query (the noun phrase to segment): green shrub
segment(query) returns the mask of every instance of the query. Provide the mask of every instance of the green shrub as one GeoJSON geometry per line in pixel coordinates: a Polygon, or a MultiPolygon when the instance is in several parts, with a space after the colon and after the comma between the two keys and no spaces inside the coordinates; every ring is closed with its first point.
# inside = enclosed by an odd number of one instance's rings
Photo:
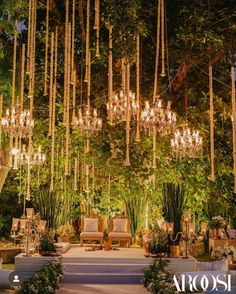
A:
{"type": "Polygon", "coordinates": [[[159,259],[154,259],[153,263],[151,264],[149,269],[145,269],[144,272],[144,287],[149,291],[154,294],[177,294],[178,292],[175,286],[173,279],[174,275],[168,268],[168,262],[167,260],[159,259]]]}
{"type": "Polygon", "coordinates": [[[43,294],[56,293],[56,289],[59,289],[59,285],[61,281],[63,272],[62,269],[61,261],[57,259],[51,262],[35,274],[29,281],[25,281],[22,285],[21,288],[18,293],[21,294],[43,294]]]}

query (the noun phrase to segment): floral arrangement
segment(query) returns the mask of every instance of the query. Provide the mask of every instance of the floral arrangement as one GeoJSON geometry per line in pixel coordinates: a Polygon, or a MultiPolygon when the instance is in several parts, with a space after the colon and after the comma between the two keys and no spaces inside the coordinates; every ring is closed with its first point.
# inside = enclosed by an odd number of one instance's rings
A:
{"type": "Polygon", "coordinates": [[[46,233],[44,233],[40,239],[39,244],[39,252],[41,252],[43,256],[44,255],[51,255],[49,254],[54,253],[56,252],[56,248],[51,237],[46,233]]]}
{"type": "Polygon", "coordinates": [[[175,286],[173,279],[174,275],[168,268],[168,261],[166,260],[158,259],[154,259],[153,263],[151,264],[149,269],[145,269],[144,272],[144,287],[149,291],[154,294],[178,294],[178,292],[175,286]]]}
{"type": "Polygon", "coordinates": [[[160,229],[159,227],[155,227],[150,234],[150,241],[148,245],[148,251],[153,254],[162,253],[167,253],[168,251],[168,240],[167,235],[164,230],[160,229]]]}
{"type": "Polygon", "coordinates": [[[149,249],[150,253],[154,254],[161,253],[167,253],[168,251],[168,244],[167,239],[164,235],[158,234],[160,235],[154,235],[149,245],[149,249]]]}
{"type": "Polygon", "coordinates": [[[59,285],[61,281],[63,273],[62,269],[61,260],[58,259],[51,262],[46,266],[44,267],[39,271],[28,281],[23,282],[23,283],[18,293],[21,294],[45,294],[56,293],[56,289],[59,289],[59,285]]]}
{"type": "Polygon", "coordinates": [[[224,219],[220,216],[214,216],[216,217],[212,217],[212,219],[209,224],[211,229],[216,228],[222,228],[225,224],[224,219]]]}
{"type": "Polygon", "coordinates": [[[75,233],[75,231],[73,227],[71,226],[73,225],[67,224],[65,225],[60,226],[57,228],[57,232],[60,237],[74,237],[75,233]]]}
{"type": "Polygon", "coordinates": [[[228,246],[227,244],[223,247],[225,248],[218,247],[212,251],[211,255],[211,259],[214,260],[221,260],[225,258],[227,258],[236,259],[236,248],[232,246],[228,246]]]}

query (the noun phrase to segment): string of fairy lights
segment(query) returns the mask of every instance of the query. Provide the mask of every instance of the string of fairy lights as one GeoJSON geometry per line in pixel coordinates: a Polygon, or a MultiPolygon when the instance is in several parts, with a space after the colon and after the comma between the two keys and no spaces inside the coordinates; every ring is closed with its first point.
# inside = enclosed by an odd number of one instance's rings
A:
{"type": "MultiPolygon", "coordinates": [[[[44,96],[48,98],[49,108],[48,119],[49,117],[48,132],[51,142],[50,156],[44,153],[41,146],[34,146],[33,139],[34,121],[35,70],[37,7],[37,0],[29,0],[28,29],[27,44],[22,44],[21,51],[20,97],[16,99],[17,30],[17,20],[15,29],[14,40],[12,90],[12,98],[11,105],[3,113],[3,97],[0,95],[0,136],[4,132],[9,135],[11,154],[9,162],[9,166],[15,169],[22,165],[27,166],[27,193],[26,197],[29,201],[31,197],[31,167],[45,165],[47,157],[50,157],[50,192],[55,191],[55,162],[59,154],[64,160],[64,173],[66,177],[74,172],[74,190],[78,190],[78,180],[80,176],[86,182],[82,187],[83,191],[90,192],[89,180],[92,176],[94,184],[95,162],[89,163],[82,160],[79,153],[73,159],[74,165],[71,169],[71,156],[75,153],[71,144],[72,131],[83,133],[85,137],[84,153],[88,154],[90,150],[90,141],[97,132],[102,131],[104,123],[99,115],[99,111],[91,105],[91,80],[92,69],[90,33],[91,21],[91,0],[86,1],[85,71],[84,80],[86,87],[87,100],[80,107],[77,102],[77,73],[75,58],[75,41],[78,37],[75,30],[76,20],[76,0],[65,0],[64,55],[63,122],[65,129],[63,148],[59,152],[57,142],[58,138],[56,124],[57,117],[56,110],[56,104],[59,100],[58,89],[58,49],[59,37],[58,26],[53,32],[50,28],[50,1],[46,0],[46,10],[45,57],[43,86],[44,90],[44,96]],[[28,106],[24,105],[27,97],[28,106]],[[25,93],[28,88],[27,95],[25,93]]],[[[135,121],[136,129],[135,140],[139,142],[142,136],[151,136],[153,140],[153,168],[157,167],[156,151],[158,135],[164,136],[172,134],[174,129],[174,135],[169,142],[174,153],[178,156],[186,156],[197,158],[202,156],[203,144],[203,139],[199,131],[191,128],[187,123],[177,127],[177,116],[171,107],[171,102],[163,99],[164,93],[160,93],[158,88],[159,72],[161,77],[165,76],[166,41],[165,0],[157,0],[157,30],[155,68],[152,102],[148,101],[142,101],[140,91],[140,37],[136,34],[136,87],[135,91],[130,87],[131,63],[125,56],[121,61],[121,86],[119,90],[113,90],[113,28],[111,22],[108,26],[109,41],[108,46],[108,82],[107,121],[115,129],[117,122],[124,122],[126,134],[125,139],[126,145],[124,165],[129,166],[133,164],[130,156],[131,122],[135,121]]],[[[209,68],[211,149],[212,180],[214,180],[214,131],[212,67],[209,68]]],[[[94,6],[95,16],[93,29],[96,31],[95,58],[100,57],[100,0],[95,0],[94,6]]],[[[232,97],[235,95],[232,81],[232,97]]]]}

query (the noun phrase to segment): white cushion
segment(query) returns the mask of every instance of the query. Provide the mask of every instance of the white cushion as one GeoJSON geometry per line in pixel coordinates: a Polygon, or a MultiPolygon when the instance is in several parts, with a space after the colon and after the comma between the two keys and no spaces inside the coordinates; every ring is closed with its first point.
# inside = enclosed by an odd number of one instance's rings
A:
{"type": "Polygon", "coordinates": [[[127,219],[114,219],[113,222],[113,232],[126,232],[127,230],[127,219]]]}
{"type": "Polygon", "coordinates": [[[84,232],[98,232],[98,218],[84,218],[84,232]]]}
{"type": "Polygon", "coordinates": [[[113,237],[115,237],[118,238],[116,237],[120,238],[118,237],[125,238],[131,238],[131,236],[132,238],[131,233],[121,232],[110,232],[108,236],[112,238],[113,237]]]}
{"type": "Polygon", "coordinates": [[[236,230],[234,229],[232,229],[228,231],[229,238],[232,239],[236,239],[236,230]]]}
{"type": "Polygon", "coordinates": [[[224,272],[228,271],[228,259],[223,259],[218,261],[206,262],[199,262],[197,263],[198,267],[198,271],[224,271],[224,272]]]}
{"type": "Polygon", "coordinates": [[[87,236],[92,237],[103,237],[103,233],[101,232],[81,232],[80,236],[85,237],[87,236]]]}

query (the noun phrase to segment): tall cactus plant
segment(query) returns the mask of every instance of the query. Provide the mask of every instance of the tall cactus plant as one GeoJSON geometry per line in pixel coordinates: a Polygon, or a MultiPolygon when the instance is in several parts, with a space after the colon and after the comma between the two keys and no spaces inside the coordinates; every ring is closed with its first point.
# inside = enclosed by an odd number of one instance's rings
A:
{"type": "MultiPolygon", "coordinates": [[[[173,238],[175,238],[177,233],[181,231],[181,221],[185,205],[185,189],[184,185],[181,185],[173,183],[166,183],[163,185],[162,206],[162,211],[164,219],[169,222],[174,222],[174,234],[173,238]]],[[[175,240],[175,245],[179,245],[180,239],[181,238],[177,238],[176,242],[175,240]]]]}
{"type": "Polygon", "coordinates": [[[144,218],[144,211],[146,206],[147,200],[147,195],[144,190],[140,188],[140,190],[133,190],[128,193],[123,195],[123,199],[125,206],[126,215],[130,221],[131,227],[131,232],[133,237],[135,237],[136,232],[139,227],[141,224],[144,218]]]}

